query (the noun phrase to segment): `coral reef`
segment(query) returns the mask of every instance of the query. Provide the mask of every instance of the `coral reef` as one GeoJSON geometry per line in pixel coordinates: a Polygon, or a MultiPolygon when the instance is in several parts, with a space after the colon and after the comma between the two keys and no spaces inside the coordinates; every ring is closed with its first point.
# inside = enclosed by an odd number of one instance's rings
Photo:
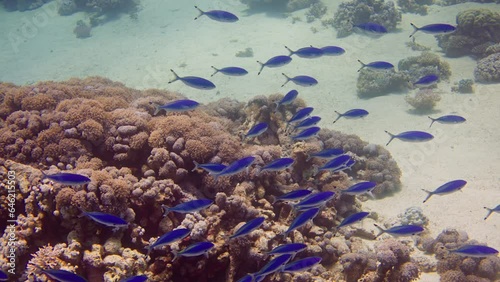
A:
{"type": "Polygon", "coordinates": [[[91,27],[81,20],[79,20],[76,24],[76,26],[73,31],[77,38],[87,38],[91,36],[91,27]]]}
{"type": "Polygon", "coordinates": [[[500,43],[500,13],[496,11],[488,9],[469,9],[459,13],[457,16],[457,29],[454,33],[438,36],[438,44],[449,57],[458,57],[468,55],[474,55],[478,57],[483,57],[488,54],[486,50],[491,46],[500,43]]]}
{"type": "Polygon", "coordinates": [[[463,79],[456,83],[452,86],[452,90],[453,92],[464,93],[474,93],[474,80],[472,79],[463,79]]]}
{"type": "Polygon", "coordinates": [[[259,0],[240,0],[241,3],[245,4],[252,10],[256,10],[260,11],[267,10],[283,12],[291,12],[310,7],[312,5],[321,2],[318,0],[259,0]]]}
{"type": "Polygon", "coordinates": [[[398,0],[397,2],[399,7],[401,8],[402,12],[407,13],[413,13],[421,15],[427,15],[428,9],[428,5],[432,5],[434,2],[434,0],[398,0]]]}
{"type": "Polygon", "coordinates": [[[359,74],[357,82],[357,93],[359,97],[365,98],[369,98],[387,94],[388,93],[399,92],[408,88],[411,85],[407,82],[411,79],[405,72],[385,71],[375,71],[368,69],[362,69],[359,74]]]}
{"type": "Polygon", "coordinates": [[[38,8],[51,0],[4,0],[2,1],[4,6],[7,11],[20,11],[33,10],[38,8]]]}
{"type": "Polygon", "coordinates": [[[476,81],[481,82],[489,83],[500,82],[500,53],[495,53],[488,56],[478,61],[477,65],[474,71],[474,76],[476,81]]]}
{"type": "Polygon", "coordinates": [[[431,88],[418,89],[414,94],[407,95],[405,98],[406,102],[414,108],[416,112],[421,113],[428,113],[432,111],[436,105],[441,99],[439,92],[431,88]]]}
{"type": "Polygon", "coordinates": [[[321,19],[327,12],[327,8],[325,4],[321,2],[318,2],[311,5],[306,13],[306,19],[309,24],[317,19],[321,19]]]}
{"type": "Polygon", "coordinates": [[[411,81],[415,81],[422,77],[426,75],[433,74],[438,75],[440,80],[447,80],[451,75],[451,67],[446,61],[442,60],[440,56],[436,54],[429,52],[422,52],[419,56],[415,56],[406,58],[399,61],[398,66],[398,70],[406,73],[411,81]]]}
{"type": "Polygon", "coordinates": [[[396,8],[393,2],[385,2],[381,0],[353,0],[353,1],[341,3],[338,8],[338,9],[333,18],[333,26],[337,31],[337,37],[345,37],[349,35],[353,32],[353,23],[356,24],[368,22],[372,22],[383,25],[389,31],[395,30],[399,22],[401,22],[401,13],[396,8]]]}

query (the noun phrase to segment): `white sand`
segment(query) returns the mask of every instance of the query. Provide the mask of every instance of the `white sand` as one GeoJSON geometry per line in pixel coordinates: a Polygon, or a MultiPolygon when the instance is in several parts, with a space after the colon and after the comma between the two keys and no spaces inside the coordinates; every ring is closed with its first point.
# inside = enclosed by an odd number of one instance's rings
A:
{"type": "MultiPolygon", "coordinates": [[[[81,77],[99,75],[123,82],[128,86],[138,88],[161,88],[177,91],[202,102],[213,101],[225,96],[245,100],[257,95],[288,91],[294,88],[299,90],[299,96],[316,109],[315,114],[323,118],[321,126],[359,135],[364,140],[383,145],[389,140],[385,130],[395,133],[410,130],[428,130],[430,121],[427,117],[411,114],[402,94],[393,94],[363,101],[356,96],[357,58],[364,61],[385,60],[396,63],[402,58],[419,55],[404,45],[411,31],[410,22],[420,25],[438,22],[455,23],[455,16],[459,11],[473,7],[500,9],[496,4],[483,5],[470,3],[446,7],[433,6],[428,17],[404,14],[400,32],[386,35],[378,39],[357,35],[337,39],[333,28],[325,28],[317,21],[311,24],[305,22],[304,11],[298,11],[292,15],[302,17],[303,21],[292,24],[291,18],[270,17],[263,14],[245,16],[242,11],[246,8],[236,0],[221,1],[216,4],[198,3],[202,9],[224,8],[240,15],[240,21],[235,24],[219,23],[204,17],[194,21],[197,12],[193,7],[194,1],[150,0],[144,2],[137,22],[126,16],[93,29],[91,39],[77,39],[72,32],[77,20],[86,17],[81,13],[66,17],[57,16],[52,3],[37,11],[21,13],[0,12],[0,34],[4,35],[0,42],[0,80],[23,84],[44,80],[64,80],[70,77],[81,77]],[[265,69],[260,76],[255,75],[259,67],[255,60],[264,61],[275,55],[288,53],[283,45],[295,49],[306,46],[339,45],[348,51],[342,57],[325,57],[311,60],[294,58],[291,64],[278,69],[265,69]],[[211,79],[217,86],[217,90],[203,91],[189,88],[178,81],[170,85],[166,82],[174,77],[167,71],[172,68],[182,76],[191,75],[207,77],[212,73],[211,65],[218,67],[233,65],[244,67],[252,73],[244,77],[225,77],[220,73],[211,79]],[[307,74],[318,79],[319,85],[309,88],[291,85],[280,88],[284,80],[282,72],[292,75],[307,74]],[[337,116],[332,110],[345,111],[352,108],[366,108],[371,114],[363,120],[340,120],[334,125],[330,122],[337,116]],[[237,58],[234,53],[253,47],[254,58],[237,58]],[[26,22],[37,23],[26,32],[26,22]],[[318,33],[311,32],[311,27],[318,28],[318,33]]],[[[470,237],[500,249],[499,227],[500,215],[494,213],[486,222],[484,206],[493,207],[500,203],[500,151],[499,142],[500,100],[499,85],[476,85],[476,94],[466,95],[450,93],[450,84],[440,82],[439,87],[445,93],[433,116],[452,113],[463,115],[467,120],[466,124],[454,125],[434,124],[429,131],[437,137],[433,141],[423,144],[404,143],[395,139],[388,148],[403,170],[403,190],[392,197],[363,203],[366,209],[378,212],[383,218],[392,219],[411,205],[421,207],[430,220],[430,232],[435,235],[448,228],[464,229],[470,237]],[[434,196],[425,204],[421,203],[426,195],[421,189],[433,190],[442,184],[455,178],[469,181],[463,191],[444,196],[434,196]]],[[[466,57],[455,59],[445,58],[452,66],[452,82],[465,78],[473,78],[474,60],[466,57]]],[[[417,33],[417,42],[432,47],[434,52],[440,52],[434,36],[417,33]]]]}

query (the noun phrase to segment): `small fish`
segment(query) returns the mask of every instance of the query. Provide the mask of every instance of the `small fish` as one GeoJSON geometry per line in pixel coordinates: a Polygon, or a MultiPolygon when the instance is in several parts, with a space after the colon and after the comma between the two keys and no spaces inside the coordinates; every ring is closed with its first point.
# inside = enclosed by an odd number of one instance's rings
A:
{"type": "Polygon", "coordinates": [[[375,236],[378,237],[383,233],[387,233],[393,236],[407,236],[414,235],[420,233],[424,231],[424,228],[420,226],[416,225],[405,225],[397,226],[387,229],[383,229],[379,226],[375,224],[374,224],[381,232],[375,236]]]}
{"type": "Polygon", "coordinates": [[[305,129],[316,125],[321,121],[321,117],[317,116],[311,116],[301,121],[296,125],[294,126],[293,130],[301,129],[305,129]]]}
{"type": "Polygon", "coordinates": [[[262,123],[259,123],[254,126],[244,135],[243,140],[248,138],[252,138],[257,137],[264,133],[268,128],[268,124],[264,122],[260,122],[262,123]]]}
{"type": "Polygon", "coordinates": [[[460,116],[456,115],[447,115],[437,118],[433,118],[429,116],[427,117],[432,120],[431,125],[430,123],[429,129],[433,124],[435,122],[436,122],[444,124],[455,124],[462,123],[466,121],[466,119],[460,116]]]}
{"type": "Polygon", "coordinates": [[[148,280],[148,277],[145,275],[136,275],[138,276],[134,276],[121,280],[119,281],[121,282],[144,282],[148,280]]]}
{"type": "Polygon", "coordinates": [[[312,46],[308,47],[301,48],[295,51],[292,50],[286,46],[284,47],[290,52],[289,56],[296,55],[299,57],[304,58],[315,58],[320,57],[323,55],[323,51],[320,49],[312,46]]]}
{"type": "Polygon", "coordinates": [[[179,252],[174,252],[174,257],[172,261],[172,262],[176,260],[177,258],[182,256],[187,257],[193,257],[201,255],[206,255],[204,256],[208,257],[208,252],[215,246],[213,243],[209,242],[199,242],[190,245],[181,251],[179,252]]]}
{"type": "Polygon", "coordinates": [[[164,217],[168,215],[168,213],[172,212],[183,213],[192,213],[197,212],[208,207],[213,204],[213,201],[209,199],[196,199],[198,200],[193,200],[183,203],[182,203],[170,208],[165,205],[161,206],[164,213],[163,215],[164,217]]]}
{"type": "Polygon", "coordinates": [[[431,74],[432,75],[427,75],[423,77],[422,77],[412,84],[415,86],[424,88],[435,84],[438,82],[439,78],[437,75],[431,74]]]}
{"type": "Polygon", "coordinates": [[[206,79],[199,77],[192,76],[180,77],[171,69],[170,71],[175,75],[174,79],[168,82],[169,84],[174,82],[178,80],[182,81],[185,85],[198,89],[204,90],[208,90],[216,88],[216,87],[213,83],[206,79]]]}
{"type": "Polygon", "coordinates": [[[50,278],[55,280],[59,282],[86,282],[88,281],[84,278],[74,273],[64,270],[60,270],[48,269],[44,270],[39,268],[41,272],[50,278]]]}
{"type": "Polygon", "coordinates": [[[370,34],[377,35],[379,36],[384,34],[387,33],[387,29],[382,25],[376,23],[370,22],[366,22],[368,23],[362,23],[354,25],[352,26],[370,34]]]}
{"type": "Polygon", "coordinates": [[[424,200],[423,203],[424,203],[433,195],[443,195],[451,193],[459,190],[463,188],[467,183],[465,180],[453,180],[442,185],[432,192],[424,189],[421,189],[429,194],[428,195],[424,200]]]}
{"type": "Polygon", "coordinates": [[[308,245],[301,243],[288,243],[290,244],[286,244],[278,246],[272,250],[267,253],[267,255],[273,255],[290,254],[295,255],[300,252],[306,249],[308,245]]]}
{"type": "Polygon", "coordinates": [[[299,141],[306,140],[313,137],[317,136],[320,130],[320,127],[315,126],[315,127],[306,128],[290,138],[294,141],[299,141]]]}
{"type": "Polygon", "coordinates": [[[364,181],[366,182],[360,182],[355,184],[351,186],[347,189],[346,190],[342,190],[342,194],[353,195],[360,195],[366,193],[370,193],[373,188],[377,185],[377,183],[368,181],[364,181]]]}
{"type": "Polygon", "coordinates": [[[472,257],[483,258],[481,257],[496,256],[499,252],[495,249],[487,246],[479,245],[465,245],[455,250],[452,250],[449,252],[463,256],[472,257]]]}
{"type": "Polygon", "coordinates": [[[362,220],[368,216],[369,214],[369,212],[359,212],[350,215],[344,218],[340,224],[336,227],[338,229],[342,227],[348,226],[356,223],[362,220]]]}
{"type": "Polygon", "coordinates": [[[285,238],[291,232],[303,226],[313,219],[319,212],[319,208],[315,207],[316,208],[311,208],[306,210],[296,217],[290,225],[288,229],[282,234],[285,238]]]}
{"type": "Polygon", "coordinates": [[[387,147],[392,140],[396,138],[406,142],[423,142],[428,141],[434,138],[434,136],[429,133],[420,131],[411,131],[403,132],[399,134],[395,135],[387,131],[385,131],[386,133],[390,135],[390,139],[386,145],[387,147]]]}
{"type": "Polygon", "coordinates": [[[280,270],[286,263],[291,260],[292,256],[291,254],[283,254],[271,260],[263,267],[256,273],[250,275],[255,278],[258,276],[265,276],[280,270]]]}
{"type": "Polygon", "coordinates": [[[226,165],[214,163],[209,163],[201,164],[195,161],[192,162],[196,165],[195,166],[192,170],[193,171],[200,168],[208,172],[210,173],[208,174],[215,174],[220,173],[225,167],[226,169],[226,165]]]}
{"type": "Polygon", "coordinates": [[[485,207],[483,208],[488,210],[488,213],[484,219],[485,220],[494,212],[500,213],[498,212],[500,212],[500,205],[497,205],[495,208],[491,209],[487,207],[485,207]]]}
{"type": "Polygon", "coordinates": [[[283,83],[281,87],[282,87],[288,83],[290,81],[298,85],[307,87],[316,85],[318,82],[317,80],[312,77],[304,75],[301,75],[293,77],[288,77],[286,74],[282,73],[282,75],[286,77],[287,80],[283,83]]]}
{"type": "Polygon", "coordinates": [[[334,123],[336,122],[342,117],[349,119],[363,118],[369,114],[368,111],[367,111],[363,109],[353,109],[349,110],[344,113],[340,113],[336,111],[334,112],[338,114],[338,117],[332,122],[334,123]]]}
{"type": "Polygon", "coordinates": [[[193,19],[197,20],[200,17],[204,15],[208,16],[210,19],[221,22],[235,22],[239,20],[237,16],[229,12],[220,10],[213,10],[204,12],[199,8],[197,6],[193,6],[201,13],[196,17],[193,19]]]}
{"type": "Polygon", "coordinates": [[[280,158],[275,160],[274,160],[267,164],[261,168],[260,167],[259,173],[265,171],[277,171],[284,170],[290,167],[294,163],[294,159],[290,158],[280,158]]]}
{"type": "Polygon", "coordinates": [[[197,102],[192,100],[187,99],[183,99],[181,100],[177,100],[173,101],[161,106],[157,105],[153,115],[157,115],[161,110],[165,110],[167,112],[165,113],[172,112],[180,112],[192,110],[201,105],[197,102]]]}
{"type": "Polygon", "coordinates": [[[326,46],[321,48],[320,48],[325,56],[337,56],[341,55],[345,53],[345,51],[343,48],[335,46],[326,46]]]}
{"type": "Polygon", "coordinates": [[[339,168],[340,167],[344,166],[351,158],[349,155],[340,155],[332,159],[326,163],[322,166],[318,168],[316,173],[327,170],[327,171],[331,171],[339,168]]]}
{"type": "Polygon", "coordinates": [[[292,58],[289,56],[280,55],[271,58],[267,61],[264,63],[257,61],[261,66],[260,70],[259,70],[258,74],[259,76],[264,67],[274,68],[283,66],[291,62],[292,58]]]}
{"type": "Polygon", "coordinates": [[[219,72],[230,76],[242,76],[248,74],[248,71],[240,67],[227,67],[220,69],[213,67],[215,66],[210,66],[216,71],[210,76],[212,77],[219,72]]]}
{"type": "Polygon", "coordinates": [[[300,272],[305,271],[313,267],[321,262],[322,258],[320,257],[307,257],[287,264],[283,267],[282,272],[300,272]]]}
{"type": "Polygon", "coordinates": [[[255,157],[251,156],[247,157],[245,157],[241,159],[237,160],[230,164],[224,169],[220,172],[216,174],[214,172],[213,176],[217,182],[218,177],[223,176],[228,176],[236,174],[244,170],[248,170],[248,169],[252,164],[255,160],[255,157]]]}
{"type": "Polygon", "coordinates": [[[414,29],[413,33],[409,36],[411,38],[416,32],[421,31],[425,33],[432,34],[436,34],[434,35],[440,34],[453,33],[456,29],[456,27],[448,24],[432,24],[426,25],[422,27],[418,27],[412,23],[410,23],[411,25],[414,29]]]}
{"type": "Polygon", "coordinates": [[[253,275],[248,274],[238,280],[236,281],[239,282],[254,282],[254,277],[251,276],[253,275]]]}
{"type": "Polygon", "coordinates": [[[263,223],[265,219],[264,217],[258,217],[256,218],[251,220],[246,223],[237,230],[234,234],[229,237],[229,239],[232,239],[244,236],[250,233],[261,226],[263,223]]]}
{"type": "Polygon", "coordinates": [[[190,229],[182,228],[178,229],[176,229],[166,233],[160,237],[152,244],[147,247],[148,253],[147,251],[147,255],[148,257],[150,253],[154,248],[164,246],[172,243],[176,241],[181,240],[189,235],[191,231],[190,229]]]}
{"type": "Polygon", "coordinates": [[[326,204],[326,202],[333,198],[335,194],[334,192],[330,191],[326,191],[324,192],[320,192],[312,194],[311,194],[303,199],[298,203],[292,206],[298,210],[302,210],[312,208],[320,207],[326,204]]]}
{"type": "Polygon", "coordinates": [[[0,270],[0,281],[8,281],[8,277],[9,278],[7,273],[2,270],[0,270]]]}
{"type": "Polygon", "coordinates": [[[301,199],[311,194],[313,192],[312,191],[305,189],[301,189],[299,190],[295,190],[282,195],[283,196],[278,197],[274,200],[273,204],[279,201],[293,201],[301,199]]]}
{"type": "Polygon", "coordinates": [[[43,176],[42,179],[47,178],[54,182],[55,182],[67,185],[83,185],[88,183],[92,180],[90,178],[84,175],[77,174],[71,173],[57,173],[49,175],[46,174],[42,172],[43,176]]]}
{"type": "Polygon", "coordinates": [[[87,212],[81,209],[80,209],[82,213],[82,216],[86,216],[95,221],[106,226],[115,228],[116,229],[128,227],[128,222],[121,218],[117,216],[110,214],[99,212],[87,212]]]}
{"type": "Polygon", "coordinates": [[[297,111],[287,122],[287,128],[290,123],[291,123],[300,121],[306,118],[311,114],[314,109],[313,107],[306,107],[297,111]]]}
{"type": "Polygon", "coordinates": [[[308,162],[311,158],[317,157],[316,158],[324,159],[328,159],[336,157],[341,155],[345,153],[344,152],[342,149],[332,148],[330,149],[325,149],[319,152],[310,154],[309,155],[307,159],[308,162]]]}
{"type": "Polygon", "coordinates": [[[277,111],[279,107],[279,106],[284,105],[290,104],[296,99],[298,95],[298,91],[296,90],[291,90],[280,100],[281,101],[275,102],[276,106],[275,111],[277,111]]]}
{"type": "Polygon", "coordinates": [[[383,61],[379,61],[371,62],[367,64],[364,63],[360,60],[357,61],[362,65],[361,68],[356,72],[360,72],[362,69],[367,68],[375,70],[385,70],[394,69],[394,65],[388,62],[383,61]]]}

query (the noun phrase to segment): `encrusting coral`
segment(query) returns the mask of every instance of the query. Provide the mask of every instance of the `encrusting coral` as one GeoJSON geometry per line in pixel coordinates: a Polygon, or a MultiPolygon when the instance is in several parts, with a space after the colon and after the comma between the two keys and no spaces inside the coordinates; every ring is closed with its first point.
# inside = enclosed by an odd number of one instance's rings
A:
{"type": "MultiPolygon", "coordinates": [[[[153,116],[154,105],[180,98],[179,94],[156,90],[136,91],[99,77],[59,83],[43,82],[29,88],[0,83],[0,114],[6,125],[0,132],[1,153],[0,174],[16,171],[18,211],[16,233],[19,237],[17,272],[19,281],[34,281],[34,275],[45,277],[37,267],[65,269],[86,277],[91,281],[116,281],[133,275],[146,274],[150,281],[234,281],[249,272],[255,272],[268,261],[264,253],[285,242],[304,242],[309,248],[296,257],[321,256],[323,262],[306,273],[292,275],[300,281],[339,281],[362,277],[415,279],[420,272],[408,258],[406,246],[389,240],[381,240],[378,247],[385,256],[378,256],[360,238],[374,240],[372,232],[360,228],[343,228],[336,233],[331,231],[344,217],[361,210],[361,202],[355,196],[343,195],[327,203],[311,224],[291,233],[285,238],[279,235],[287,229],[295,214],[289,203],[273,203],[276,197],[300,187],[310,187],[317,191],[340,191],[361,180],[375,181],[378,185],[373,192],[376,197],[384,197],[400,189],[400,169],[384,147],[362,141],[359,137],[323,129],[318,137],[304,142],[292,142],[286,130],[286,120],[306,104],[300,99],[275,111],[274,102],[283,95],[258,96],[246,103],[226,99],[200,107],[194,111],[153,116]],[[341,148],[357,162],[350,170],[336,173],[314,171],[325,162],[307,156],[323,148],[341,148]],[[227,164],[247,155],[255,156],[255,163],[248,171],[215,180],[213,176],[195,168],[194,161],[201,163],[212,162],[227,164]],[[186,201],[208,197],[214,201],[210,207],[198,213],[184,215],[172,212],[163,217],[162,205],[169,207],[186,201]],[[129,223],[127,228],[113,230],[81,216],[81,210],[105,212],[121,217],[129,223]],[[182,258],[174,263],[172,251],[180,251],[192,243],[206,240],[216,244],[206,258],[182,258]],[[190,236],[178,242],[152,250],[149,257],[144,249],[165,233],[181,226],[191,229],[190,236]],[[90,177],[90,184],[70,186],[43,179],[42,173],[52,174],[61,171],[69,171],[90,177]],[[244,238],[226,239],[237,227],[258,216],[266,217],[263,226],[244,238]],[[296,161],[291,169],[275,172],[258,172],[264,164],[282,156],[290,156],[296,161]],[[50,93],[53,101],[48,109],[26,109],[22,99],[50,93]],[[270,125],[267,133],[254,139],[242,140],[241,135],[256,123],[265,121],[270,125]]],[[[5,232],[0,239],[0,263],[5,264],[8,236],[5,232]]],[[[290,281],[291,274],[276,275],[276,281],[290,281]]],[[[8,216],[3,205],[0,218],[5,223],[8,216]]],[[[6,197],[6,189],[0,189],[0,197],[6,197]]]]}

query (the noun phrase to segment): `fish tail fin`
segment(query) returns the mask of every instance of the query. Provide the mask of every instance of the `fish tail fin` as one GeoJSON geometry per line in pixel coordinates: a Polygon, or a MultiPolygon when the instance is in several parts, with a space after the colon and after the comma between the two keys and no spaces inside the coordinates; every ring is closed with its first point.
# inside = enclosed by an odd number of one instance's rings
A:
{"type": "Polygon", "coordinates": [[[195,163],[195,167],[191,170],[192,172],[198,169],[200,164],[194,160],[193,161],[194,165],[195,163]]]}
{"type": "Polygon", "coordinates": [[[488,209],[488,212],[484,219],[485,220],[493,213],[493,209],[487,208],[489,207],[484,207],[487,211],[488,209]]]}
{"type": "Polygon", "coordinates": [[[429,127],[430,128],[436,120],[437,119],[434,119],[429,116],[427,117],[432,120],[432,121],[429,127]]]}
{"type": "Polygon", "coordinates": [[[309,155],[308,156],[306,160],[306,162],[312,159],[313,157],[309,155]]]}
{"type": "Polygon", "coordinates": [[[338,117],[332,122],[335,123],[342,117],[342,114],[337,111],[333,111],[338,114],[338,117]]]}
{"type": "Polygon", "coordinates": [[[286,77],[287,80],[286,81],[281,87],[282,87],[288,83],[288,82],[292,79],[285,74],[283,72],[282,75],[286,77]]]}
{"type": "Polygon", "coordinates": [[[256,62],[259,63],[261,66],[260,71],[259,69],[258,75],[260,75],[262,71],[265,66],[265,64],[259,61],[256,62]]]}
{"type": "Polygon", "coordinates": [[[276,106],[274,110],[275,113],[278,109],[280,105],[278,100],[277,102],[274,102],[274,103],[276,106]]]}
{"type": "Polygon", "coordinates": [[[169,209],[166,205],[161,205],[161,208],[163,212],[163,217],[166,217],[170,211],[170,207],[169,209]]]}
{"type": "Polygon", "coordinates": [[[362,62],[362,61],[358,59],[358,62],[362,65],[360,69],[359,68],[357,72],[359,72],[364,68],[366,67],[366,64],[362,62]]]}
{"type": "Polygon", "coordinates": [[[386,133],[390,135],[390,139],[387,143],[386,146],[388,146],[391,141],[396,137],[395,135],[387,131],[385,131],[386,133]]]}
{"type": "Polygon", "coordinates": [[[180,78],[176,73],[176,72],[171,69],[169,70],[174,74],[175,78],[167,83],[169,83],[169,84],[176,81],[180,79],[180,78]]]}
{"type": "Polygon", "coordinates": [[[320,172],[320,171],[317,165],[314,165],[313,168],[313,173],[312,171],[314,177],[315,176],[320,172]]]}
{"type": "Polygon", "coordinates": [[[159,112],[161,110],[159,105],[156,105],[155,112],[154,110],[153,116],[156,116],[159,112]]]}
{"type": "Polygon", "coordinates": [[[196,20],[200,17],[205,14],[205,12],[201,10],[201,9],[196,6],[193,6],[201,13],[196,17],[193,19],[196,20]]]}
{"type": "Polygon", "coordinates": [[[293,52],[289,47],[285,46],[284,47],[291,53],[287,56],[290,56],[294,54],[294,50],[293,52]]]}
{"type": "Polygon", "coordinates": [[[174,253],[174,259],[173,257],[172,262],[176,261],[179,257],[179,252],[174,250],[172,250],[173,255],[174,253]]]}
{"type": "Polygon", "coordinates": [[[373,191],[371,190],[366,193],[371,199],[375,199],[375,195],[371,192],[373,191]]]}
{"type": "Polygon", "coordinates": [[[411,25],[414,29],[414,30],[410,36],[409,35],[410,38],[413,37],[414,34],[418,31],[419,31],[419,28],[412,23],[410,23],[411,25]]]}
{"type": "Polygon", "coordinates": [[[45,172],[41,171],[42,175],[41,181],[42,180],[43,180],[47,178],[48,178],[48,176],[45,172]]]}
{"type": "Polygon", "coordinates": [[[216,71],[210,76],[212,77],[217,73],[220,71],[220,70],[214,67],[214,66],[210,66],[216,71]]]}
{"type": "Polygon", "coordinates": [[[381,235],[387,232],[386,231],[386,230],[380,227],[379,225],[375,224],[373,225],[378,228],[380,231],[375,237],[376,238],[377,238],[381,235]]]}
{"type": "Polygon", "coordinates": [[[433,194],[433,192],[423,189],[421,190],[429,194],[427,196],[424,200],[423,203],[425,203],[433,194]]]}

